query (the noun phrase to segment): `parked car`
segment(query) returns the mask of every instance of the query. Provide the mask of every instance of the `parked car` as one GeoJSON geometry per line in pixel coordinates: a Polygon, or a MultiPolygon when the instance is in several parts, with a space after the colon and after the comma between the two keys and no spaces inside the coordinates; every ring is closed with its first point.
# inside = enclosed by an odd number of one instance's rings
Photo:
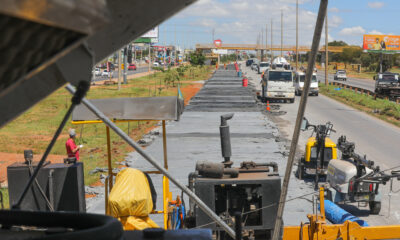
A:
{"type": "Polygon", "coordinates": [[[246,62],[246,66],[251,66],[254,61],[253,59],[248,59],[246,62]]]}
{"type": "Polygon", "coordinates": [[[258,68],[258,73],[260,74],[269,69],[270,67],[270,63],[266,62],[261,62],[258,68]]]}
{"type": "Polygon", "coordinates": [[[160,67],[161,66],[160,63],[156,62],[154,62],[153,65],[153,67],[160,67]]]}
{"type": "Polygon", "coordinates": [[[346,71],[347,70],[337,70],[334,76],[334,80],[341,80],[345,81],[347,80],[346,71]]]}
{"type": "Polygon", "coordinates": [[[109,77],[111,73],[106,70],[102,70],[104,71],[101,73],[101,76],[104,76],[109,77]]]}
{"type": "Polygon", "coordinates": [[[128,70],[137,70],[137,69],[136,65],[131,63],[130,65],[129,63],[128,70]]]}

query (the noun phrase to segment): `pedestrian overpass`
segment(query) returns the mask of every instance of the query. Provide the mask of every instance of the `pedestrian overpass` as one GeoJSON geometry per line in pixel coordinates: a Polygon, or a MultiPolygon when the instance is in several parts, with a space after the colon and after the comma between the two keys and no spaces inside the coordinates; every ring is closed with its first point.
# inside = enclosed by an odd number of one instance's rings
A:
{"type": "MultiPolygon", "coordinates": [[[[222,44],[218,49],[236,50],[247,51],[266,51],[264,50],[271,51],[285,51],[285,52],[289,51],[294,52],[296,51],[296,45],[275,45],[251,44],[222,44]]],[[[358,46],[328,46],[328,52],[332,52],[337,53],[343,52],[343,48],[361,48],[358,46]]],[[[214,44],[210,43],[204,44],[196,44],[196,50],[199,51],[206,50],[217,49],[214,44]]],[[[299,46],[298,49],[299,52],[307,52],[311,51],[311,46],[299,46]]],[[[321,52],[325,52],[325,46],[321,46],[319,50],[321,52]]]]}

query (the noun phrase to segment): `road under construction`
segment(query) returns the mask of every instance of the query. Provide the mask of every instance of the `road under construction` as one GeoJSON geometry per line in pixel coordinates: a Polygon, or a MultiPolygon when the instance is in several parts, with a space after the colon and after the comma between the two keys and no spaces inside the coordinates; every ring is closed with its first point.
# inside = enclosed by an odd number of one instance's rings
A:
{"type": "MultiPolygon", "coordinates": [[[[25,41],[8,41],[14,37],[19,40],[17,30],[24,27],[33,35],[43,36],[38,40],[50,52],[35,48],[37,58],[28,58],[20,65],[12,61],[3,63],[0,94],[0,126],[4,125],[62,86],[71,94],[71,101],[56,124],[57,128],[39,162],[33,162],[32,151],[24,152],[26,162],[13,164],[9,169],[11,209],[0,211],[0,237],[7,239],[210,239],[400,239],[400,210],[398,204],[392,207],[391,202],[399,200],[395,195],[400,177],[398,161],[399,129],[322,96],[308,97],[325,18],[328,10],[328,0],[321,0],[301,96],[286,104],[279,100],[272,105],[261,103],[256,91],[273,81],[294,83],[293,70],[285,66],[272,70],[283,76],[260,86],[260,76],[239,62],[217,67],[209,79],[205,79],[202,89],[191,100],[182,115],[183,105],[179,95],[167,97],[106,99],[88,100],[85,96],[90,86],[92,65],[192,2],[154,0],[145,7],[121,0],[66,4],[54,0],[51,8],[42,7],[47,14],[33,15],[24,8],[8,5],[0,13],[7,25],[5,42],[14,51],[7,51],[8,56],[28,48],[25,41]],[[83,163],[71,156],[59,164],[49,164],[46,159],[70,117],[75,121],[88,121],[105,123],[107,129],[108,171],[104,193],[86,207],[83,174],[83,163]],[[342,163],[342,168],[328,165],[327,182],[319,177],[318,164],[325,159],[326,144],[318,139],[306,139],[300,132],[312,127],[304,117],[318,121],[329,121],[323,131],[328,136],[334,131],[332,122],[341,126],[335,130],[361,143],[361,151],[372,155],[374,162],[357,154],[358,160],[343,159],[345,155],[328,161],[342,163]],[[115,123],[138,119],[145,120],[161,120],[162,136],[156,137],[154,142],[143,148],[115,123]],[[125,160],[126,167],[112,169],[110,130],[123,139],[132,150],[125,160]],[[309,157],[315,159],[316,178],[301,178],[295,168],[304,153],[297,148],[318,141],[309,157]],[[74,13],[74,22],[59,21],[65,12],[74,13]],[[151,6],[164,6],[163,16],[151,6]],[[356,198],[365,191],[371,194],[366,198],[356,198]],[[330,185],[329,176],[341,184],[330,185]],[[338,190],[333,198],[330,192],[334,187],[338,190]],[[134,21],[139,16],[144,18],[140,24],[134,21]],[[87,116],[88,120],[77,118],[78,114],[87,116]],[[56,44],[46,46],[49,38],[56,44]],[[389,182],[389,187],[376,187],[389,182]],[[379,203],[378,209],[370,206],[379,203]],[[369,203],[371,211],[365,210],[369,203]],[[24,45],[16,48],[14,44],[24,45]]],[[[290,85],[287,89],[294,95],[294,87],[290,85]]],[[[329,76],[325,70],[326,83],[329,76]]]]}

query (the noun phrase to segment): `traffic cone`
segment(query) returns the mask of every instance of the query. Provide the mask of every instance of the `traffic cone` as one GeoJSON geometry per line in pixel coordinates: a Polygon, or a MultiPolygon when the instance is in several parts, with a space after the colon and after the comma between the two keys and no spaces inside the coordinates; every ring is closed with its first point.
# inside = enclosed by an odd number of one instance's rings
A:
{"type": "Polygon", "coordinates": [[[267,101],[267,105],[266,110],[268,111],[272,110],[270,108],[269,101],[267,101]]]}

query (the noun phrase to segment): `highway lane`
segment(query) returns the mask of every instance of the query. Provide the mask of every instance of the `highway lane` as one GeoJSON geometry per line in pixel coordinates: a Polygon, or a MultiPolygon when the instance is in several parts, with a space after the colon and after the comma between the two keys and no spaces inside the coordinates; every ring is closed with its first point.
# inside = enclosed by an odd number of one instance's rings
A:
{"type": "MultiPolygon", "coordinates": [[[[148,70],[148,66],[140,66],[142,67],[137,67],[137,69],[135,70],[128,70],[127,72],[127,76],[149,71],[148,70]]],[[[102,81],[107,79],[110,77],[102,76],[97,76],[95,77],[91,80],[95,82],[98,81],[102,81]]],[[[112,78],[117,78],[118,76],[118,70],[116,70],[112,72],[112,78]]],[[[121,75],[123,79],[123,71],[121,74],[121,75]]],[[[104,70],[103,68],[102,71],[104,70]]]]}
{"type": "MultiPolygon", "coordinates": [[[[371,79],[365,79],[348,77],[347,80],[348,81],[338,81],[334,80],[334,76],[333,74],[329,74],[328,77],[328,81],[331,82],[335,82],[342,83],[353,86],[362,88],[372,91],[376,90],[375,89],[375,81],[371,79]]],[[[317,72],[317,78],[322,82],[326,81],[325,80],[325,73],[323,69],[317,72]]]]}
{"type": "MultiPolygon", "coordinates": [[[[333,123],[334,128],[337,132],[331,134],[331,138],[335,143],[341,135],[346,135],[348,140],[356,143],[355,152],[361,155],[367,154],[367,159],[372,160],[383,169],[400,166],[400,148],[398,147],[400,140],[400,128],[390,124],[324,96],[320,95],[317,97],[309,97],[305,115],[311,124],[323,124],[329,121],[333,123]]],[[[343,207],[349,211],[365,220],[371,225],[400,224],[400,198],[396,193],[391,198],[391,209],[389,217],[389,189],[390,183],[380,186],[382,197],[382,209],[380,215],[369,215],[369,210],[368,206],[358,208],[357,204],[350,204],[343,207]]],[[[300,98],[296,96],[296,100],[294,104],[271,104],[272,111],[281,111],[285,114],[279,115],[270,114],[270,116],[278,126],[282,135],[288,139],[292,138],[300,98]]],[[[301,133],[299,141],[298,150],[299,154],[304,151],[307,138],[311,135],[311,130],[301,133]]],[[[259,78],[257,74],[251,70],[247,70],[249,76],[255,79],[259,78]]],[[[395,180],[393,185],[395,190],[400,189],[399,181],[395,180]]]]}

